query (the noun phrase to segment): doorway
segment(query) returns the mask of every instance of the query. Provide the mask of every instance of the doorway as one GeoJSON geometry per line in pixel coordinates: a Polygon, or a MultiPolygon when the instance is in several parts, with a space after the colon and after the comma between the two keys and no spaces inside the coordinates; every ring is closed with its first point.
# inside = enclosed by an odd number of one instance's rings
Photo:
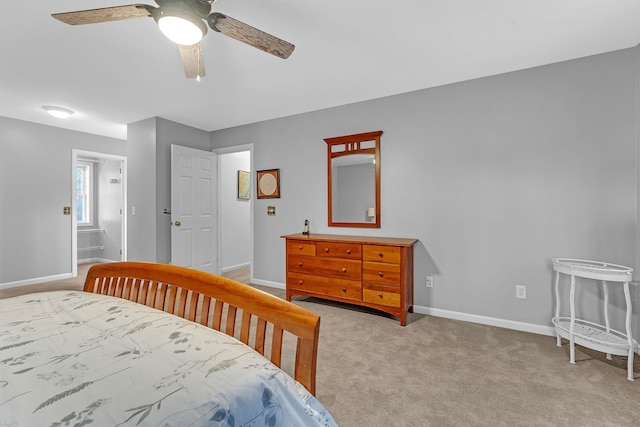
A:
{"type": "Polygon", "coordinates": [[[249,281],[253,280],[253,201],[255,192],[253,166],[253,143],[239,146],[229,147],[212,150],[218,155],[219,187],[218,211],[219,215],[219,237],[218,241],[220,258],[221,272],[224,276],[236,275],[240,277],[249,276],[249,281]],[[249,172],[249,197],[245,198],[239,194],[239,172],[249,172]]]}
{"type": "Polygon", "coordinates": [[[126,228],[126,157],[110,154],[72,149],[71,187],[72,229],[72,277],[78,276],[78,263],[121,261],[127,260],[126,228]]]}

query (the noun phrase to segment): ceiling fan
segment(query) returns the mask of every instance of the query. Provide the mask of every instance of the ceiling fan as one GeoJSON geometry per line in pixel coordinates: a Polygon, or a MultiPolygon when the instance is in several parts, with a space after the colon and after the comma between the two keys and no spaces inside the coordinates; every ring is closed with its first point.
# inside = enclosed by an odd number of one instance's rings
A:
{"type": "Polygon", "coordinates": [[[211,5],[217,0],[154,0],[159,7],[142,4],[136,4],[52,14],[55,19],[70,25],[81,25],[144,17],[151,17],[157,22],[160,29],[168,38],[178,44],[186,76],[190,78],[199,78],[205,76],[204,66],[200,41],[207,31],[206,22],[211,29],[218,32],[283,59],[287,59],[296,47],[292,44],[221,13],[211,12],[211,5]]]}

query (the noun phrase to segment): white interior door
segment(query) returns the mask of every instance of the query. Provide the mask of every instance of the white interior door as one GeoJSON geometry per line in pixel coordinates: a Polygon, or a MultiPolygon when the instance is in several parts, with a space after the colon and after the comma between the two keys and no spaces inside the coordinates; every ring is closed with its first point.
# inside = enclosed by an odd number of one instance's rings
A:
{"type": "Polygon", "coordinates": [[[215,153],[176,145],[171,145],[171,215],[172,219],[171,242],[171,261],[173,265],[184,266],[212,273],[219,274],[217,232],[217,162],[215,153]]]}

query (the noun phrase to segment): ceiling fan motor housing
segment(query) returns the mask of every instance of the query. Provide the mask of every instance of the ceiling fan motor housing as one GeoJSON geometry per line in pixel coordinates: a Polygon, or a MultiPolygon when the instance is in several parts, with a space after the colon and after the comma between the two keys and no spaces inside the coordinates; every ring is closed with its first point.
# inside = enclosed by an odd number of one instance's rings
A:
{"type": "Polygon", "coordinates": [[[195,14],[199,19],[205,19],[211,11],[211,3],[206,0],[155,0],[162,10],[169,11],[173,11],[177,10],[184,11],[195,14]]]}
{"type": "Polygon", "coordinates": [[[156,0],[159,7],[154,9],[151,13],[153,18],[158,24],[162,32],[171,40],[180,45],[191,45],[197,43],[207,32],[207,26],[204,21],[211,10],[211,4],[205,0],[156,0]]]}

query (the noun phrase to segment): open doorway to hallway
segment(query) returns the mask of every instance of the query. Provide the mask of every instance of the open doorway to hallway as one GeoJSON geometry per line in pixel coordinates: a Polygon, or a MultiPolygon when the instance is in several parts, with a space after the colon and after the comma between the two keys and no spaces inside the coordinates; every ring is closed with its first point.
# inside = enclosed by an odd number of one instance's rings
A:
{"type": "Polygon", "coordinates": [[[126,158],[122,156],[79,150],[72,150],[72,186],[71,190],[72,220],[72,277],[78,276],[78,264],[126,260],[126,158]]]}
{"type": "Polygon", "coordinates": [[[219,183],[219,250],[221,273],[226,276],[232,275],[236,272],[247,278],[252,277],[253,247],[253,201],[254,195],[252,165],[252,145],[239,146],[212,150],[218,154],[220,176],[219,183]],[[239,172],[249,172],[249,199],[244,198],[239,195],[239,172]]]}

